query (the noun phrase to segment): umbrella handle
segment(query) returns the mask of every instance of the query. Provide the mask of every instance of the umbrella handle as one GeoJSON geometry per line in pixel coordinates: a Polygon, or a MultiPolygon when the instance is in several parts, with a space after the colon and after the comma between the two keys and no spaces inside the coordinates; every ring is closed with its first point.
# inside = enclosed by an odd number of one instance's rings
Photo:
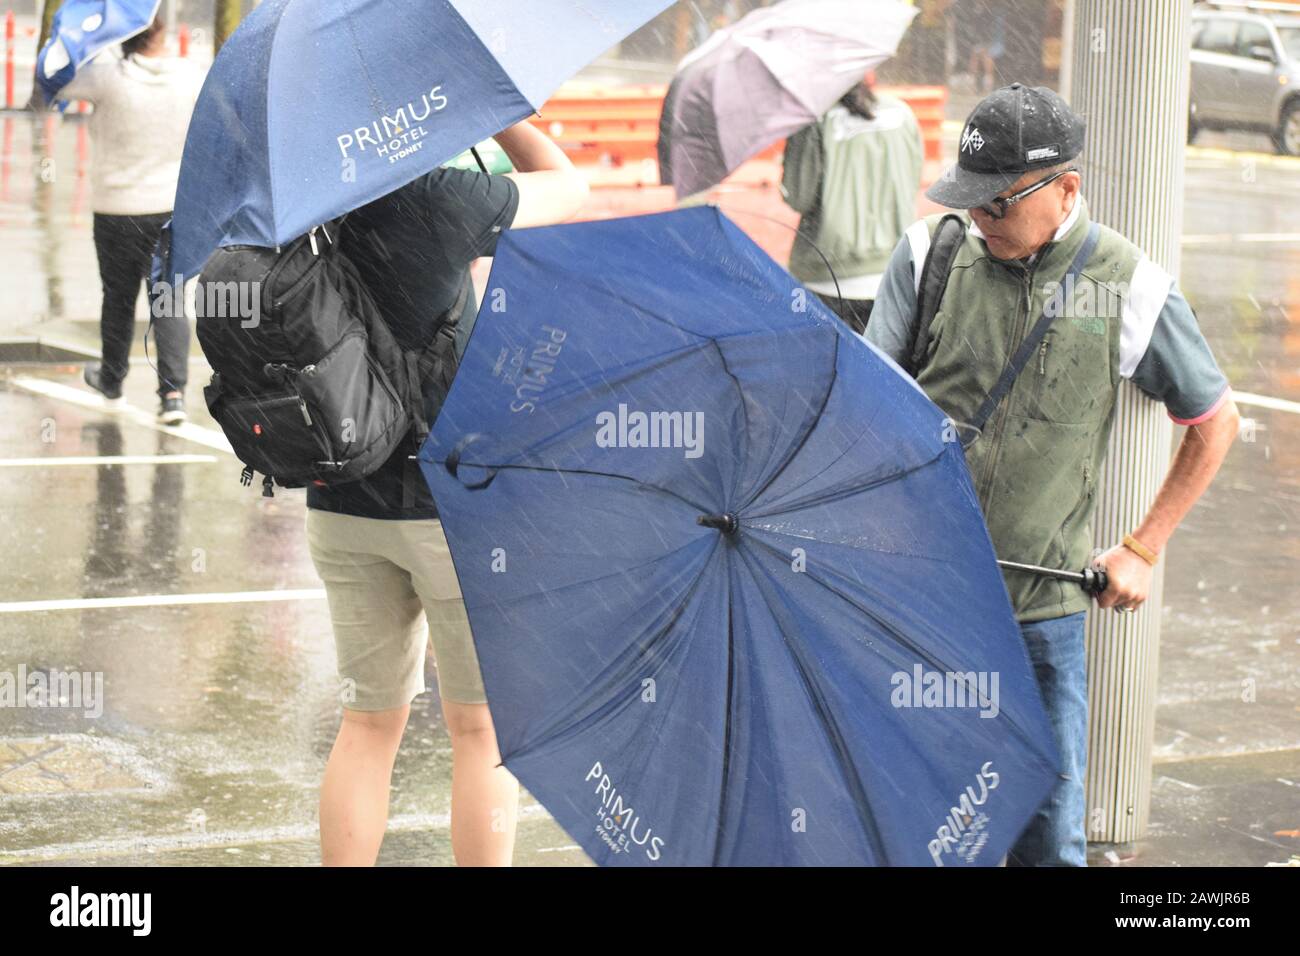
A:
{"type": "Polygon", "coordinates": [[[473,442],[483,436],[479,433],[471,433],[462,437],[448,454],[443,465],[450,475],[460,481],[467,490],[479,490],[488,486],[496,477],[497,469],[485,466],[472,466],[475,467],[485,467],[486,475],[481,481],[469,483],[460,479],[458,472],[461,462],[461,456],[464,450],[473,442]]]}
{"type": "Polygon", "coordinates": [[[1083,569],[1081,585],[1086,593],[1093,595],[1100,595],[1108,588],[1108,576],[1104,568],[1090,568],[1083,569]]]}

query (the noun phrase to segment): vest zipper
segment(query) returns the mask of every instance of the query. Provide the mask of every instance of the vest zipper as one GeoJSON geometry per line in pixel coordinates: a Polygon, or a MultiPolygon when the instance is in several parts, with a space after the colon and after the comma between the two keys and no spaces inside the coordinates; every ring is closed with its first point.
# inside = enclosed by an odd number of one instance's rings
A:
{"type": "Polygon", "coordinates": [[[1044,338],[1039,349],[1039,372],[1040,376],[1045,375],[1045,357],[1048,346],[1048,342],[1046,338],[1044,338]]]}

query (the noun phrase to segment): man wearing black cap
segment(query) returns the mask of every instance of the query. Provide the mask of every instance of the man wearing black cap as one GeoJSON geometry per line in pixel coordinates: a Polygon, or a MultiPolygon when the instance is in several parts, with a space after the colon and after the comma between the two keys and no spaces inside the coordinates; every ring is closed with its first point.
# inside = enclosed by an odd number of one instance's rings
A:
{"type": "MultiPolygon", "coordinates": [[[[1165,406],[1173,421],[1189,427],[1156,499],[1141,524],[1095,560],[1108,571],[1109,583],[1097,606],[1132,612],[1147,598],[1157,557],[1182,518],[1208,486],[1237,433],[1238,416],[1231,394],[1188,305],[1169,275],[1120,234],[1089,220],[1076,161],[1083,149],[1085,122],[1052,90],[1012,84],[984,98],[970,115],[960,134],[958,160],[926,193],[939,204],[966,211],[945,281],[936,254],[927,273],[927,258],[941,217],[933,216],[911,225],[891,256],[865,337],[902,366],[951,420],[948,436],[967,442],[966,458],[998,558],[1071,570],[1081,569],[1091,560],[1091,522],[1120,379],[1127,379],[1165,406]]],[[[1062,756],[1061,778],[1007,858],[1011,865],[1086,865],[1084,773],[1086,763],[1087,700],[1084,616],[1091,599],[1076,585],[1008,569],[1005,579],[1062,756]]]]}

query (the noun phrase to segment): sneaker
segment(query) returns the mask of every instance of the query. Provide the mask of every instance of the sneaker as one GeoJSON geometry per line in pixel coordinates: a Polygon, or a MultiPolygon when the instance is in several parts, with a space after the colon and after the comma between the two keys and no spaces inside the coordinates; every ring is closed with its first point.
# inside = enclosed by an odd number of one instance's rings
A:
{"type": "Polygon", "coordinates": [[[101,395],[106,406],[115,407],[122,404],[122,393],[120,384],[112,389],[105,386],[102,379],[102,366],[98,363],[90,363],[85,366],[83,373],[83,379],[86,384],[101,395]]]}
{"type": "Polygon", "coordinates": [[[184,406],[184,401],[182,393],[172,393],[162,398],[158,414],[158,421],[163,424],[170,425],[180,424],[186,420],[187,416],[184,406]]]}

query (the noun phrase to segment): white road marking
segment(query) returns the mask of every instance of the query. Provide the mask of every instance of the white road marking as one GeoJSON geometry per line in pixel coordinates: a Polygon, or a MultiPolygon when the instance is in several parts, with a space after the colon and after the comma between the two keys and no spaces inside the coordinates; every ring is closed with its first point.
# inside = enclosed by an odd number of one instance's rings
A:
{"type": "Polygon", "coordinates": [[[1295,243],[1300,242],[1300,233],[1248,233],[1246,234],[1190,234],[1181,236],[1181,244],[1188,245],[1228,244],[1235,242],[1256,243],[1295,243]]]}
{"type": "Polygon", "coordinates": [[[157,421],[154,415],[132,405],[106,406],[100,396],[87,390],[31,376],[19,376],[12,379],[12,384],[27,391],[112,415],[165,434],[170,434],[222,452],[233,454],[231,447],[223,434],[219,431],[188,422],[177,425],[163,425],[157,421]]]}
{"type": "MultiPolygon", "coordinates": [[[[133,856],[158,853],[212,849],[237,845],[252,846],[301,842],[315,843],[319,838],[319,826],[313,824],[290,824],[246,830],[203,831],[174,834],[142,834],[116,838],[49,845],[20,850],[0,851],[0,865],[24,862],[133,856]]],[[[446,813],[410,813],[391,816],[386,829],[390,832],[416,832],[450,829],[450,815],[446,813]]],[[[520,822],[549,819],[550,814],[539,804],[519,807],[517,818],[520,822]]]]}
{"type": "Polygon", "coordinates": [[[1274,410],[1300,414],[1300,402],[1266,396],[1245,392],[1240,392],[1234,389],[1232,393],[1232,398],[1237,404],[1241,404],[1267,408],[1274,410]]]}
{"type": "Polygon", "coordinates": [[[1237,150],[1224,147],[1188,146],[1185,153],[1186,159],[1196,159],[1199,164],[1209,160],[1225,161],[1229,163],[1238,163],[1251,162],[1261,165],[1292,169],[1300,168],[1300,158],[1250,150],[1237,150]]]}
{"type": "Polygon", "coordinates": [[[53,456],[29,458],[0,459],[0,467],[90,466],[111,465],[158,464],[182,464],[213,463],[218,461],[217,457],[209,455],[196,455],[178,454],[173,455],[101,456],[53,456]]]}
{"type": "Polygon", "coordinates": [[[13,613],[31,613],[72,610],[112,609],[130,607],[177,606],[211,604],[224,604],[324,600],[326,596],[325,589],[284,589],[267,591],[145,595],[101,598],[63,599],[11,602],[0,603],[0,614],[13,613]]]}

